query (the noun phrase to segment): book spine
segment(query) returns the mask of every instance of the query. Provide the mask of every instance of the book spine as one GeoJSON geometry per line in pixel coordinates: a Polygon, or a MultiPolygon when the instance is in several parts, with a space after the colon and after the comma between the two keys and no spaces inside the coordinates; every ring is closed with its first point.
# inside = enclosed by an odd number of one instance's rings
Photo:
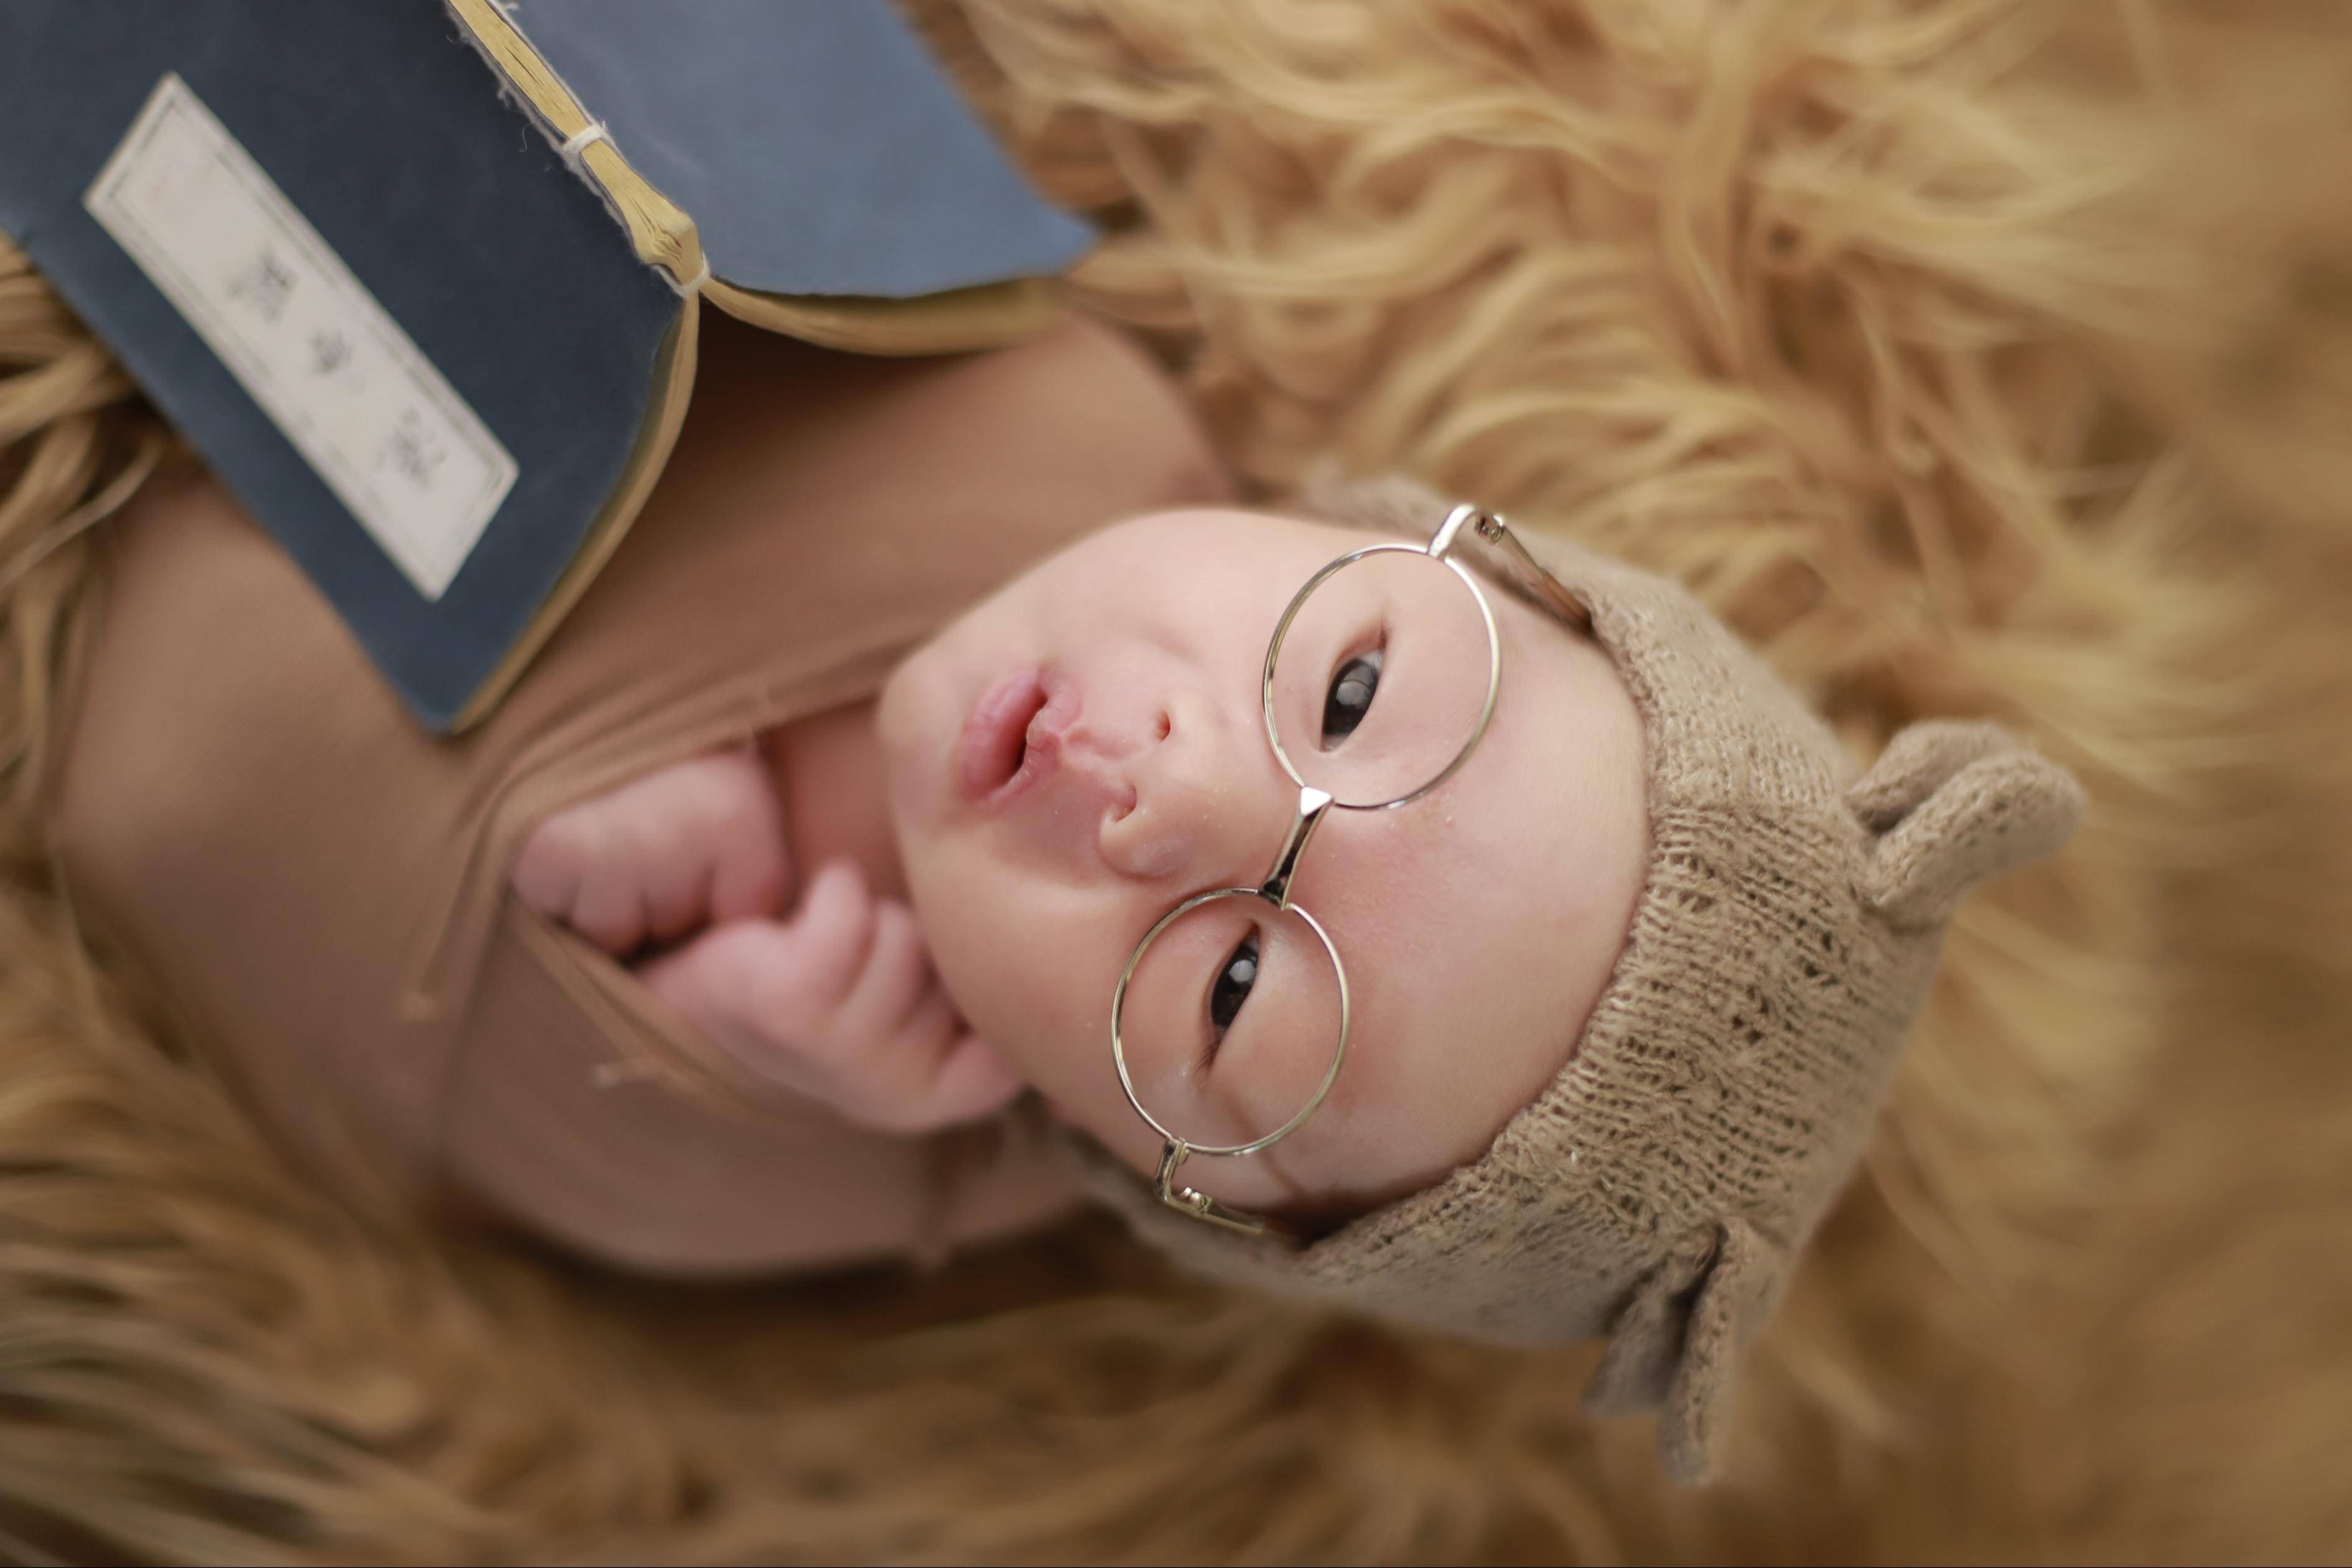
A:
{"type": "Polygon", "coordinates": [[[680,294],[695,294],[710,276],[694,220],[650,184],[622,154],[602,122],[592,117],[565,82],[493,0],[445,0],[470,43],[482,54],[564,158],[604,201],[628,235],[640,261],[662,270],[680,294]]]}

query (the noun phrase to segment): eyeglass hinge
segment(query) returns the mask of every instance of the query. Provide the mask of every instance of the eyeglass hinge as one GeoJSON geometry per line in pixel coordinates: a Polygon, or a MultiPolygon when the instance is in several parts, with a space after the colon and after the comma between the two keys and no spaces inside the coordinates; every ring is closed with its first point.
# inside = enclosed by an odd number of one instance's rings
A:
{"type": "Polygon", "coordinates": [[[1165,1142],[1153,1184],[1155,1195],[1164,1205],[1202,1221],[1244,1235],[1264,1235],[1276,1229],[1267,1222],[1225,1206],[1190,1186],[1179,1187],[1174,1184],[1174,1173],[1189,1156],[1192,1149],[1181,1140],[1171,1139],[1165,1142]]]}
{"type": "Polygon", "coordinates": [[[1454,507],[1435,532],[1428,548],[1428,554],[1442,560],[1446,558],[1458,540],[1462,529],[1466,525],[1482,539],[1491,543],[1502,542],[1507,531],[1507,526],[1499,515],[1468,503],[1463,503],[1454,507]]]}
{"type": "Polygon", "coordinates": [[[1445,559],[1457,542],[1461,530],[1465,523],[1483,522],[1486,514],[1475,506],[1465,503],[1454,506],[1438,528],[1427,548],[1427,554],[1441,560],[1445,559]]]}

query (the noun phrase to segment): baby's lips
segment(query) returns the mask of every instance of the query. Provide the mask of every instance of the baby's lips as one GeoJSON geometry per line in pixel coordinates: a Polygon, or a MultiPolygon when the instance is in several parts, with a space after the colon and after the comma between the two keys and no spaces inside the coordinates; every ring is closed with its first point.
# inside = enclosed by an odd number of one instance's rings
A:
{"type": "Polygon", "coordinates": [[[967,802],[984,802],[1003,792],[1018,773],[1025,754],[1027,731],[1049,699],[1039,671],[1025,668],[1002,678],[977,700],[960,734],[955,752],[955,772],[960,788],[967,802]]]}

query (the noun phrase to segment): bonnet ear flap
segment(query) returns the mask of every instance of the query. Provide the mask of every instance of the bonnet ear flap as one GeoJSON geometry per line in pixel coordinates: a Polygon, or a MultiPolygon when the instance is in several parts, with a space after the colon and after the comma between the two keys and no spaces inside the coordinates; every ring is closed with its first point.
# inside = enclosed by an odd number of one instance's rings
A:
{"type": "Polygon", "coordinates": [[[1659,1453],[1669,1479],[1686,1486],[1704,1482],[1714,1474],[1728,1423],[1738,1354],[1769,1313],[1786,1273],[1784,1256],[1744,1222],[1735,1219],[1691,1236],[1640,1283],[1616,1321],[1583,1400],[1588,1412],[1603,1416],[1659,1410],[1659,1453]]]}
{"type": "Polygon", "coordinates": [[[1877,763],[1849,792],[1848,802],[1864,826],[1879,836],[1864,872],[1864,896],[1892,925],[1912,928],[1933,925],[1949,917],[1969,889],[1981,881],[2049,856],[2069,838],[2084,811],[2084,793],[2070,774],[1995,724],[1937,721],[1910,726],[1892,739],[1877,763]]]}

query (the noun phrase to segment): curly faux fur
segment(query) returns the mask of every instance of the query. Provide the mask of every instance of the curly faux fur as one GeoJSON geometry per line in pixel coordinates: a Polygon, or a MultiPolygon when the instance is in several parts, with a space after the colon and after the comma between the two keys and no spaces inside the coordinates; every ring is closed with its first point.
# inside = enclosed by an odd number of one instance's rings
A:
{"type": "Polygon", "coordinates": [[[1642,1427],[1576,1415],[1591,1352],[1506,1356],[1182,1287],[1096,1225],[918,1279],[893,1275],[729,1292],[628,1285],[482,1242],[408,1233],[335,1208],[273,1158],[137,976],[85,951],[42,851],[38,791],[83,587],[102,566],[104,521],[172,446],[116,370],[13,251],[0,268],[0,1553],[33,1559],[999,1558],[2340,1557],[2352,1551],[2352,734],[2342,720],[2352,564],[2352,16],[2327,5],[2105,0],[975,0],[916,7],[939,49],[1049,188],[1116,226],[1078,281],[1088,303],[1160,342],[1250,482],[1276,500],[1318,464],[1405,471],[1684,577],[1815,696],[1861,751],[1922,714],[1999,717],[2080,773],[2095,804],[2073,847],[1968,907],[1874,1152],[1751,1360],[1725,1483],[1696,1495],[1664,1489],[1642,1427]]]}

